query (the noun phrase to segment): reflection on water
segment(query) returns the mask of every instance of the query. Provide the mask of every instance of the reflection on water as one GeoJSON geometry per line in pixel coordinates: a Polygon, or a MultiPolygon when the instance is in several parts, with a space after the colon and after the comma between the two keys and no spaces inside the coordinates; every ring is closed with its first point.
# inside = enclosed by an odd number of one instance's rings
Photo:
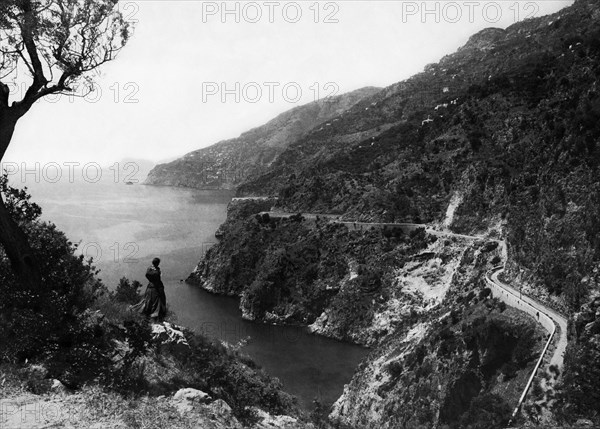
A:
{"type": "Polygon", "coordinates": [[[236,343],[248,337],[252,338],[243,350],[270,374],[280,379],[284,384],[286,390],[298,396],[303,406],[311,409],[313,399],[317,398],[325,403],[333,403],[342,392],[344,384],[349,382],[356,366],[367,353],[366,349],[308,333],[306,329],[254,323],[241,319],[237,299],[213,295],[197,287],[180,284],[171,288],[167,285],[167,294],[172,306],[176,309],[178,322],[195,330],[232,343],[236,343]]]}
{"type": "Polygon", "coordinates": [[[317,398],[326,403],[332,403],[342,392],[344,383],[349,382],[356,366],[367,352],[363,348],[308,334],[305,329],[251,323],[241,318],[236,299],[212,295],[198,288],[182,282],[194,268],[204,251],[215,242],[214,233],[226,216],[226,207],[233,194],[225,191],[203,191],[138,185],[128,186],[108,180],[95,183],[27,183],[34,200],[43,207],[43,219],[52,221],[74,241],[80,243],[80,252],[93,257],[96,265],[101,270],[100,277],[110,287],[115,287],[122,276],[145,282],[144,275],[146,267],[155,255],[160,257],[169,308],[176,313],[178,323],[210,336],[233,343],[251,337],[243,350],[268,372],[282,381],[287,391],[298,396],[303,406],[311,408],[313,399],[317,398]]]}

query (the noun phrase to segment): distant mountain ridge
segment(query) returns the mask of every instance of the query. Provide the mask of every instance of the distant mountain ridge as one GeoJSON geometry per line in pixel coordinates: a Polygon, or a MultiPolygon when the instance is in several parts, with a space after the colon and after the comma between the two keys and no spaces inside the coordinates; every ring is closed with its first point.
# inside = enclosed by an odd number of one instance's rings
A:
{"type": "Polygon", "coordinates": [[[288,146],[314,127],[325,122],[324,126],[330,126],[326,122],[350,108],[361,100],[378,92],[380,88],[366,87],[348,93],[299,106],[285,112],[263,125],[246,132],[235,138],[219,142],[208,147],[191,152],[172,162],[158,165],[150,171],[145,184],[185,187],[201,189],[233,189],[243,181],[259,176],[265,172],[268,168],[288,146]]]}

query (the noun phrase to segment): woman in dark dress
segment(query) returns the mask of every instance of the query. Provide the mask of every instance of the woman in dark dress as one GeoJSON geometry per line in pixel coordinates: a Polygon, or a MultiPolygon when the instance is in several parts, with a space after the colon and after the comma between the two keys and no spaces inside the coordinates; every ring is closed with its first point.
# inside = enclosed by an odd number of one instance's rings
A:
{"type": "Polygon", "coordinates": [[[160,261],[159,257],[152,260],[152,265],[146,270],[146,277],[149,281],[143,300],[135,305],[131,309],[151,318],[155,321],[161,322],[164,318],[166,314],[166,298],[164,290],[164,286],[161,279],[161,271],[159,267],[160,261]]]}

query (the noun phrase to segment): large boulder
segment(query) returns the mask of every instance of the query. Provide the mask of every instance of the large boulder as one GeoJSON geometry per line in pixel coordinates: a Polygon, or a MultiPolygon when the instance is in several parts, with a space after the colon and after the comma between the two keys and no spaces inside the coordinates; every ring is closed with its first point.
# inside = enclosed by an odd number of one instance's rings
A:
{"type": "Polygon", "coordinates": [[[253,429],[313,429],[315,426],[309,423],[302,422],[295,418],[285,415],[280,415],[274,416],[260,409],[256,408],[254,409],[259,420],[253,427],[253,429]]]}
{"type": "Polygon", "coordinates": [[[200,404],[205,404],[209,402],[211,398],[208,394],[200,390],[195,389],[191,388],[186,388],[178,390],[171,400],[172,405],[177,409],[180,414],[184,414],[193,410],[195,405],[200,404]]]}

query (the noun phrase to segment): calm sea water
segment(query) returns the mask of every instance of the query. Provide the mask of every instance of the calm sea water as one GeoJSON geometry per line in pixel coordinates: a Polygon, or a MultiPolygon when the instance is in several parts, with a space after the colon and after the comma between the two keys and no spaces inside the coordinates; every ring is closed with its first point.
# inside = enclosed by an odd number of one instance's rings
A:
{"type": "MultiPolygon", "coordinates": [[[[349,382],[356,366],[367,353],[363,348],[308,334],[304,329],[250,323],[241,319],[237,299],[212,295],[198,288],[182,282],[194,268],[206,249],[215,243],[214,233],[226,216],[226,207],[232,196],[228,191],[203,191],[116,183],[108,176],[95,184],[76,179],[73,184],[66,180],[56,183],[25,183],[36,202],[44,208],[42,218],[53,222],[75,242],[80,242],[80,252],[94,258],[95,264],[101,271],[99,277],[110,287],[115,287],[121,277],[140,280],[145,286],[144,272],[154,256],[160,257],[169,308],[176,313],[178,323],[211,336],[233,343],[250,338],[243,350],[270,374],[280,379],[287,391],[298,396],[302,405],[309,410],[315,397],[326,403],[333,403],[342,392],[344,383],[349,382]]],[[[24,186],[14,181],[12,186],[24,186]]]]}

